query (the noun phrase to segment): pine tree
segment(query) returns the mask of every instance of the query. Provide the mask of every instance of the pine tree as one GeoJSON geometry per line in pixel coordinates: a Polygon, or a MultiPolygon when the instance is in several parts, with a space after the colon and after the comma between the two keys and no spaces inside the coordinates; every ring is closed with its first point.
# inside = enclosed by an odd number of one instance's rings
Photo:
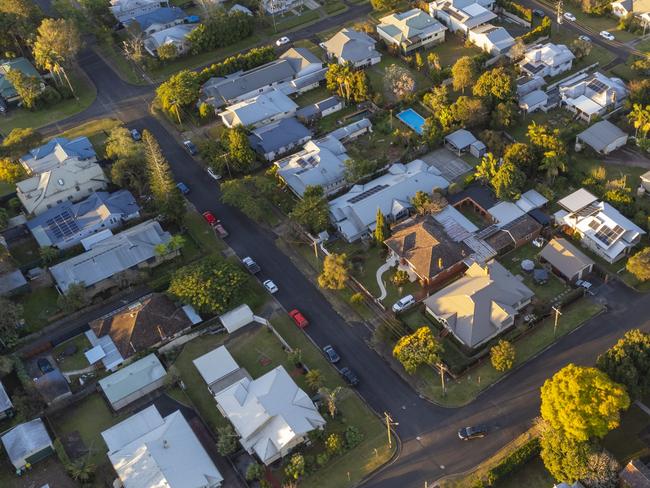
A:
{"type": "Polygon", "coordinates": [[[376,221],[376,227],[374,232],[374,236],[377,243],[382,243],[385,239],[385,229],[384,216],[380,208],[377,208],[376,221]]]}

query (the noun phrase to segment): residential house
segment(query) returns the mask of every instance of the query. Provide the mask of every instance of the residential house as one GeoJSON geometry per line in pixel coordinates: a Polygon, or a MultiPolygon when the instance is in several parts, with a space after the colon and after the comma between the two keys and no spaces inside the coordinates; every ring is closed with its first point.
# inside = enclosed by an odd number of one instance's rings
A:
{"type": "Polygon", "coordinates": [[[155,10],[138,15],[122,21],[123,25],[129,25],[133,23],[137,23],[142,33],[146,36],[172,27],[184,23],[186,16],[185,12],[181,9],[177,7],[162,7],[155,10]]]}
{"type": "Polygon", "coordinates": [[[520,75],[516,80],[516,86],[517,94],[520,98],[534,91],[539,90],[543,87],[546,83],[542,77],[536,76],[520,75]]]}
{"type": "Polygon", "coordinates": [[[97,162],[96,153],[90,140],[84,136],[73,139],[69,139],[62,137],[57,137],[52,139],[42,146],[32,149],[26,154],[19,158],[19,161],[25,170],[29,175],[37,175],[53,169],[61,165],[66,162],[77,162],[81,161],[90,162],[97,162]]]}
{"type": "Polygon", "coordinates": [[[558,201],[562,209],[554,214],[554,219],[557,224],[581,238],[582,244],[610,263],[614,263],[630,253],[631,249],[639,243],[642,237],[646,232],[633,223],[607,202],[599,201],[593,194],[582,188],[558,201]]]}
{"type": "Polygon", "coordinates": [[[164,6],[169,7],[169,0],[110,0],[110,4],[109,9],[119,22],[127,21],[137,16],[152,12],[164,6]]]}
{"type": "Polygon", "coordinates": [[[153,267],[170,258],[176,256],[177,252],[160,255],[157,251],[157,246],[167,244],[171,239],[171,234],[163,230],[158,222],[153,220],[148,220],[118,234],[95,243],[88,251],[53,266],[49,270],[59,291],[64,294],[72,284],[84,284],[88,296],[93,296],[102,291],[112,288],[124,286],[135,281],[139,278],[141,270],[153,267]]]}
{"type": "Polygon", "coordinates": [[[621,488],[650,488],[650,467],[645,462],[638,459],[633,459],[619,472],[619,479],[621,488]]]}
{"type": "Polygon", "coordinates": [[[515,43],[514,39],[504,27],[494,25],[487,23],[471,29],[468,33],[468,39],[478,47],[484,51],[494,56],[505,54],[515,43]]]}
{"type": "Polygon", "coordinates": [[[437,44],[444,42],[447,28],[430,15],[418,8],[414,8],[405,12],[391,14],[382,18],[376,28],[378,35],[389,45],[396,45],[404,55],[408,55],[418,49],[426,49],[437,44]]]}
{"type": "Polygon", "coordinates": [[[368,234],[374,230],[375,222],[378,209],[382,212],[388,222],[395,222],[408,216],[412,207],[411,198],[419,191],[431,192],[435,189],[446,189],[450,183],[440,175],[437,169],[420,160],[415,160],[407,164],[398,163],[391,165],[386,174],[364,184],[356,184],[345,194],[329,202],[330,219],[347,242],[353,242],[368,234]]]}
{"type": "Polygon", "coordinates": [[[254,15],[252,11],[248,8],[245,6],[236,3],[230,8],[228,12],[231,13],[240,12],[246,14],[244,15],[252,16],[254,15]]]}
{"type": "Polygon", "coordinates": [[[492,261],[484,265],[473,263],[461,278],[424,300],[426,311],[442,324],[461,342],[469,348],[476,348],[513,326],[517,314],[531,302],[534,293],[498,262],[492,261]]]}
{"type": "Polygon", "coordinates": [[[112,409],[116,411],[125,407],[148,394],[163,386],[165,381],[166,371],[156,355],[153,353],[120,369],[116,372],[106,377],[99,380],[99,387],[110,404],[112,409]]]}
{"type": "Polygon", "coordinates": [[[19,471],[26,469],[27,465],[32,465],[40,461],[54,453],[53,443],[42,419],[36,417],[36,419],[20,424],[3,433],[0,439],[13,466],[19,471]]]}
{"type": "Polygon", "coordinates": [[[39,215],[56,206],[66,201],[77,202],[98,191],[104,190],[108,184],[108,180],[99,165],[90,161],[81,161],[74,159],[64,161],[58,166],[39,174],[18,182],[16,186],[18,197],[28,214],[39,215]]]}
{"type": "Polygon", "coordinates": [[[302,124],[294,117],[290,117],[268,125],[263,126],[252,131],[248,137],[251,147],[255,151],[266,160],[270,162],[287,153],[311,139],[312,135],[310,130],[302,124]]]}
{"type": "Polygon", "coordinates": [[[455,152],[460,156],[462,152],[468,152],[479,159],[488,151],[484,143],[476,138],[470,131],[464,129],[460,129],[444,137],[445,145],[451,150],[455,152]]]}
{"type": "Polygon", "coordinates": [[[531,77],[538,77],[543,78],[556,76],[571,69],[573,61],[576,58],[567,46],[562,44],[549,43],[543,44],[537,44],[527,49],[522,60],[518,63],[522,73],[531,77]]]}
{"type": "Polygon", "coordinates": [[[430,14],[438,19],[444,24],[453,32],[461,32],[467,36],[470,30],[497,19],[497,15],[492,11],[494,4],[494,0],[439,0],[429,3],[429,10],[430,14]]]}
{"type": "Polygon", "coordinates": [[[102,192],[94,192],[86,199],[77,203],[66,201],[44,212],[27,222],[27,227],[41,248],[51,246],[60,249],[65,249],[75,246],[87,237],[107,229],[115,229],[130,220],[138,218],[140,209],[133,195],[127,190],[120,190],[114,193],[102,192]]]}
{"type": "Polygon", "coordinates": [[[4,386],[0,380],[0,420],[11,417],[15,414],[14,410],[13,405],[8,395],[4,386]]]}
{"type": "Polygon", "coordinates": [[[175,46],[177,56],[187,53],[191,46],[187,36],[201,24],[179,24],[159,31],[151,33],[144,41],[144,48],[150,55],[156,57],[158,48],[164,45],[171,45],[175,46]]]}
{"type": "Polygon", "coordinates": [[[588,123],[594,118],[602,115],[609,111],[622,105],[628,95],[628,91],[623,81],[618,78],[608,77],[599,72],[591,74],[581,74],[561,84],[559,88],[562,105],[588,123]]]}
{"type": "Polygon", "coordinates": [[[343,109],[344,105],[344,101],[338,97],[333,96],[317,102],[300,108],[296,111],[296,117],[303,122],[308,124],[343,109]]]}
{"type": "Polygon", "coordinates": [[[372,122],[367,118],[366,117],[344,126],[340,127],[328,134],[343,143],[345,143],[355,139],[368,132],[372,132],[372,122]]]}
{"type": "Polygon", "coordinates": [[[551,266],[554,272],[562,276],[569,282],[574,282],[579,279],[584,279],[586,275],[592,272],[595,263],[593,261],[564,238],[554,238],[543,248],[540,254],[540,261],[547,263],[551,266]]]}
{"type": "MultiPolygon", "coordinates": [[[[493,225],[481,231],[482,238],[494,249],[500,253],[504,253],[514,248],[518,248],[537,237],[542,229],[542,225],[529,215],[527,210],[522,209],[517,203],[502,201],[487,209],[487,214],[493,225]]],[[[525,202],[530,204],[530,200],[525,202]]]]}
{"type": "Polygon", "coordinates": [[[321,44],[330,59],[335,59],[341,65],[349,63],[356,68],[360,68],[376,64],[381,61],[381,54],[375,49],[376,41],[365,33],[348,28],[344,28],[327,41],[321,44]]]}
{"type": "Polygon", "coordinates": [[[211,351],[193,360],[194,365],[205,382],[209,390],[213,396],[217,393],[245,378],[251,381],[252,379],[246,370],[240,367],[225,346],[219,346],[211,351]]]}
{"type": "Polygon", "coordinates": [[[277,90],[272,90],[261,94],[253,98],[245,100],[229,106],[218,114],[225,126],[230,128],[238,126],[259,127],[286,118],[294,116],[296,112],[298,105],[286,95],[277,90]]]}
{"type": "Polygon", "coordinates": [[[443,226],[436,221],[432,216],[428,215],[410,219],[395,226],[391,230],[391,237],[383,241],[393,256],[397,257],[402,263],[408,265],[412,272],[416,274],[422,284],[429,286],[441,284],[466,270],[465,260],[473,253],[472,249],[464,243],[453,241],[446,232],[443,226]]]}
{"type": "MultiPolygon", "coordinates": [[[[179,409],[164,417],[159,412],[155,405],[151,405],[101,433],[108,449],[108,456],[124,488],[149,488],[154,486],[169,488],[216,488],[222,485],[223,478],[197,435],[179,409]]],[[[197,432],[205,432],[202,428],[197,432]]]]}
{"type": "Polygon", "coordinates": [[[646,171],[648,172],[642,174],[640,177],[641,182],[641,186],[646,192],[650,192],[650,171],[646,171]]]}
{"type": "Polygon", "coordinates": [[[89,323],[90,328],[96,338],[107,336],[111,338],[113,344],[124,360],[137,353],[154,348],[179,336],[186,332],[197,322],[196,317],[200,320],[195,311],[189,306],[179,306],[164,294],[160,293],[154,293],[144,297],[122,309],[103,317],[94,320],[89,323]]]}
{"type": "Polygon", "coordinates": [[[29,292],[30,288],[28,283],[20,269],[14,269],[10,271],[0,274],[0,296],[7,297],[15,296],[20,294],[29,292]]]}
{"type": "Polygon", "coordinates": [[[592,125],[580,133],[576,137],[576,151],[579,151],[585,144],[598,153],[606,155],[617,149],[621,148],[627,143],[628,135],[617,126],[606,120],[602,120],[592,125]]]}
{"type": "Polygon", "coordinates": [[[611,3],[611,10],[613,14],[620,18],[623,18],[631,14],[637,17],[641,17],[646,14],[650,13],[650,0],[618,0],[611,3]]]}
{"type": "Polygon", "coordinates": [[[548,97],[547,93],[542,90],[535,90],[519,97],[519,106],[521,110],[528,114],[532,113],[538,110],[546,111],[546,109],[548,102],[548,97]]]}
{"type": "Polygon", "coordinates": [[[13,59],[0,61],[0,102],[4,101],[8,103],[20,102],[20,97],[12,83],[5,76],[11,69],[20,71],[25,75],[31,77],[36,77],[41,83],[41,90],[45,90],[45,84],[39,72],[34,67],[29,60],[23,57],[19,57],[13,59]]]}
{"type": "Polygon", "coordinates": [[[302,0],[263,0],[262,5],[266,13],[270,15],[275,15],[280,14],[299,7],[303,5],[304,1],[302,0]]]}

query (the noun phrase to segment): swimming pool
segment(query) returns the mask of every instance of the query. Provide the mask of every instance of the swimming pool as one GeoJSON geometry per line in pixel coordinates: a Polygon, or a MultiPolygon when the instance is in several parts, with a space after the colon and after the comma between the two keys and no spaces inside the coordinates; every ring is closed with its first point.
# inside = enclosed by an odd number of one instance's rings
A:
{"type": "Polygon", "coordinates": [[[397,114],[397,118],[401,120],[404,124],[408,126],[413,130],[420,135],[424,134],[423,133],[423,128],[425,120],[422,116],[413,109],[410,108],[397,114]]]}

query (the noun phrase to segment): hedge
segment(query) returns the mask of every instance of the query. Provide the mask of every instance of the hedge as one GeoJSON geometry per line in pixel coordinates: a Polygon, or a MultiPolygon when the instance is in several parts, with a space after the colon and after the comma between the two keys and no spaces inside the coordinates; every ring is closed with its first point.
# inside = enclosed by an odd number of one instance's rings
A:
{"type": "Polygon", "coordinates": [[[238,71],[246,71],[262,65],[276,59],[276,55],[273,46],[269,45],[257,48],[254,48],[243,54],[239,54],[226,58],[222,62],[213,64],[203,69],[199,74],[199,83],[202,84],[212,77],[221,77],[229,75],[238,71]]]}
{"type": "Polygon", "coordinates": [[[533,18],[532,9],[523,6],[517,3],[507,0],[499,0],[497,3],[505,10],[524,19],[525,20],[532,23],[533,18]]]}
{"type": "Polygon", "coordinates": [[[511,453],[497,465],[488,471],[486,481],[488,486],[494,486],[497,482],[518,469],[534,457],[538,455],[540,451],[540,445],[539,438],[535,437],[511,453]]]}
{"type": "Polygon", "coordinates": [[[542,20],[540,25],[523,35],[519,37],[525,44],[528,44],[543,36],[550,36],[551,32],[551,19],[548,17],[544,17],[542,20]]]}

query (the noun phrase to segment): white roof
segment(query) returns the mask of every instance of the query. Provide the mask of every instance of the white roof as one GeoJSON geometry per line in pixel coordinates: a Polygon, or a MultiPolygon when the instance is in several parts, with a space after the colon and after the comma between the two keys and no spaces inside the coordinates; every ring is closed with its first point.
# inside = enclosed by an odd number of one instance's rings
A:
{"type": "Polygon", "coordinates": [[[221,322],[229,333],[232,333],[241,328],[253,322],[254,320],[254,316],[253,312],[248,305],[244,304],[223,314],[219,318],[221,322]]]}
{"type": "Polygon", "coordinates": [[[618,127],[607,120],[602,120],[592,125],[582,132],[578,134],[577,138],[590,146],[595,150],[599,152],[604,150],[611,144],[623,139],[627,140],[627,134],[618,127]]]}
{"type": "Polygon", "coordinates": [[[584,188],[580,188],[580,189],[574,192],[559,200],[558,204],[570,212],[574,212],[579,210],[596,201],[598,201],[596,197],[584,188]]]}
{"type": "Polygon", "coordinates": [[[3,434],[1,440],[6,452],[12,463],[17,468],[22,468],[25,464],[25,459],[34,454],[52,445],[52,442],[43,422],[40,418],[39,418],[20,424],[3,434]]]}
{"type": "Polygon", "coordinates": [[[193,363],[208,386],[231,374],[240,368],[225,346],[221,346],[193,360],[193,363]]]}
{"type": "Polygon", "coordinates": [[[589,115],[593,115],[599,113],[603,108],[602,106],[584,95],[580,95],[580,96],[574,99],[568,99],[566,103],[573,106],[582,112],[589,115]]]}
{"type": "Polygon", "coordinates": [[[496,220],[499,227],[503,227],[527,213],[514,203],[503,201],[488,209],[488,213],[496,220]]]}
{"type": "Polygon", "coordinates": [[[12,408],[13,405],[1,381],[0,384],[0,412],[2,412],[12,408]]]}
{"type": "Polygon", "coordinates": [[[549,201],[545,197],[535,190],[531,189],[522,194],[519,200],[514,203],[525,212],[528,212],[536,208],[539,208],[545,205],[549,201]]]}
{"type": "Polygon", "coordinates": [[[99,361],[106,356],[104,349],[99,345],[92,348],[84,353],[86,358],[90,364],[94,364],[99,361]]]}
{"type": "MultiPolygon", "coordinates": [[[[91,328],[84,333],[93,347],[100,347],[104,355],[100,358],[106,370],[113,371],[117,369],[124,361],[124,360],[111,338],[109,334],[103,336],[98,338],[91,328]]],[[[86,355],[87,359],[93,364],[91,360],[94,356],[89,357],[87,353],[86,355]]],[[[95,354],[99,356],[102,354],[98,351],[95,354]]]]}
{"type": "Polygon", "coordinates": [[[265,463],[274,461],[283,449],[311,431],[324,426],[325,421],[307,394],[300,389],[282,366],[279,366],[259,378],[252,380],[244,378],[214,395],[215,399],[241,437],[240,441],[247,450],[255,453],[265,463]]]}
{"type": "Polygon", "coordinates": [[[125,488],[211,488],[219,486],[224,479],[179,410],[163,418],[153,405],[103,432],[102,435],[109,449],[108,456],[125,488]]]}
{"type": "Polygon", "coordinates": [[[540,90],[534,90],[529,93],[520,97],[520,106],[527,108],[533,107],[541,103],[545,103],[548,99],[547,95],[544,91],[540,90]]]}
{"type": "Polygon", "coordinates": [[[159,380],[165,376],[166,372],[156,355],[153,353],[121,369],[109,376],[98,381],[102,390],[111,404],[115,403],[151,384],[159,380]]]}

